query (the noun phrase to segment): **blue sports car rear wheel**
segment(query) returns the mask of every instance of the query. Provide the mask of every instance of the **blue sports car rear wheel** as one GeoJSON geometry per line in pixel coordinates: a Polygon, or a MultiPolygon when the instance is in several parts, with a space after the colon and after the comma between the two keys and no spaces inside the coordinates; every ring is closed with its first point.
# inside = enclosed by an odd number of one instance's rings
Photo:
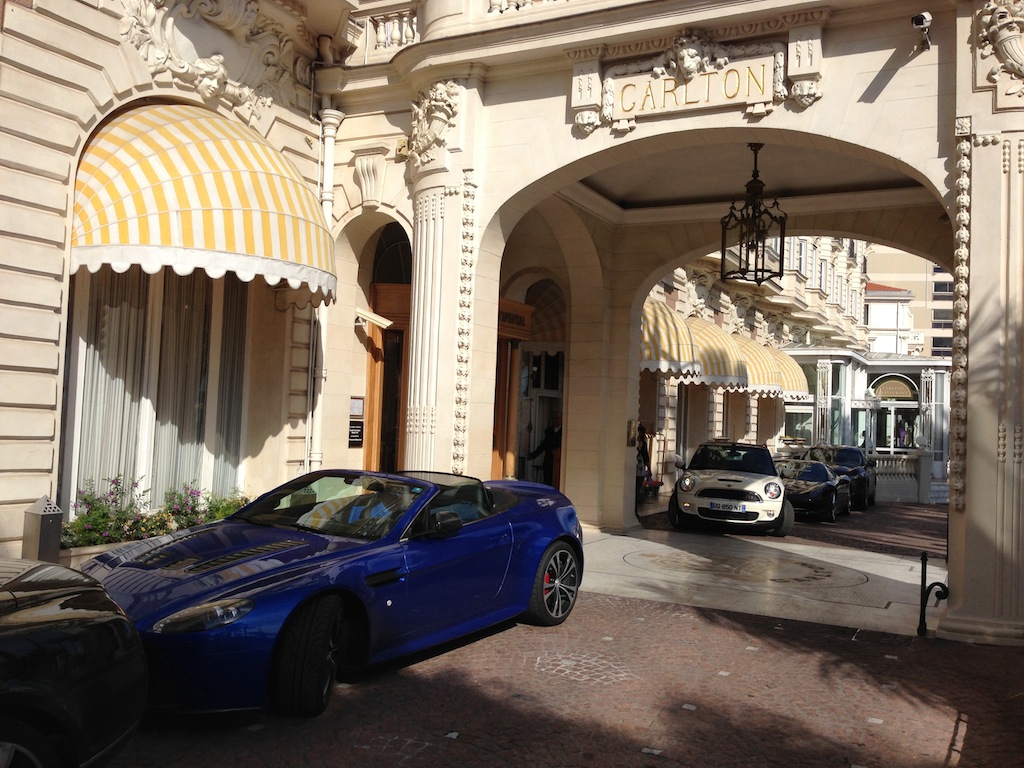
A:
{"type": "Polygon", "coordinates": [[[337,655],[342,639],[342,622],[341,597],[330,594],[301,606],[289,620],[282,631],[273,671],[273,699],[275,707],[283,714],[304,717],[315,717],[325,710],[333,692],[337,670],[337,655]]]}
{"type": "Polygon", "coordinates": [[[579,559],[574,549],[565,542],[557,541],[547,549],[541,559],[537,573],[526,618],[532,623],[544,626],[555,626],[565,621],[574,606],[580,583],[580,570],[579,559]]]}

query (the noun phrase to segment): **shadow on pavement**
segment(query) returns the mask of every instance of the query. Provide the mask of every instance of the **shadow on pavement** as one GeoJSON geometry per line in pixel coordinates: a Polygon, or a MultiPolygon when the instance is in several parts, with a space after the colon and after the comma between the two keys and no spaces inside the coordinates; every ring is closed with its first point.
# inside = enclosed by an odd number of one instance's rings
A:
{"type": "MultiPolygon", "coordinates": [[[[919,557],[922,551],[927,552],[929,557],[947,559],[947,505],[928,505],[886,502],[877,504],[864,511],[853,510],[849,516],[840,517],[836,523],[824,523],[799,519],[786,540],[845,547],[883,554],[919,557]]],[[[665,510],[655,511],[661,505],[649,502],[641,512],[640,522],[644,529],[673,531],[665,510]]]]}

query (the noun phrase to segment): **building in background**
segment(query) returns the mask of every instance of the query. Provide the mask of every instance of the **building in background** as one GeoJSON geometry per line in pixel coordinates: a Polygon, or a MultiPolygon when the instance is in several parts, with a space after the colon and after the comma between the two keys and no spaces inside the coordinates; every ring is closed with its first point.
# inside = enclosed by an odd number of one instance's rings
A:
{"type": "MultiPolygon", "coordinates": [[[[873,282],[885,287],[878,290],[903,290],[911,295],[908,309],[911,323],[907,331],[907,352],[934,357],[952,357],[954,307],[954,277],[940,265],[894,248],[871,244],[867,252],[867,268],[873,282]]],[[[870,326],[880,326],[871,318],[870,326]]]]}
{"type": "Polygon", "coordinates": [[[915,298],[913,290],[885,285],[875,282],[868,282],[865,291],[865,324],[868,330],[868,347],[870,352],[902,355],[921,354],[923,346],[923,334],[915,329],[913,312],[911,308],[915,298]]]}

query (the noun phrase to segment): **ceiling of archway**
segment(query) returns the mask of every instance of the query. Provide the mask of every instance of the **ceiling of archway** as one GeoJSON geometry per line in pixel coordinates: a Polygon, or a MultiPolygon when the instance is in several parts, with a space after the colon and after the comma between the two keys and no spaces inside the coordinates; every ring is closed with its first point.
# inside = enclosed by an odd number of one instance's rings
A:
{"type": "MultiPolygon", "coordinates": [[[[584,186],[624,210],[718,202],[727,203],[741,198],[753,167],[753,154],[744,143],[718,144],[656,152],[598,171],[580,181],[584,186]]],[[[812,152],[804,147],[792,147],[765,142],[764,148],[759,152],[758,165],[766,196],[783,199],[882,190],[921,190],[920,184],[893,168],[869,162],[862,157],[819,149],[812,152]]]]}
{"type": "Polygon", "coordinates": [[[615,224],[656,225],[660,222],[702,222],[716,226],[733,201],[741,202],[753,169],[753,155],[747,144],[753,140],[764,144],[758,155],[758,167],[768,201],[778,197],[781,208],[789,215],[787,234],[820,234],[854,238],[901,249],[952,269],[953,230],[943,202],[916,177],[919,171],[870,150],[819,137],[817,141],[803,134],[723,131],[714,136],[697,131],[668,134],[609,149],[587,160],[593,170],[562,189],[561,195],[615,224]]]}

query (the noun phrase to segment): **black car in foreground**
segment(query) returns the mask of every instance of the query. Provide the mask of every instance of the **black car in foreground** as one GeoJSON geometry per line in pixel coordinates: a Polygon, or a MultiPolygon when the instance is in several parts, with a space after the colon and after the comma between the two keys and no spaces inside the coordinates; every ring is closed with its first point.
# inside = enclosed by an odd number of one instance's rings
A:
{"type": "Polygon", "coordinates": [[[96,580],[77,571],[50,563],[0,557],[0,766],[7,768],[68,768],[74,766],[100,766],[110,761],[141,720],[147,693],[147,666],[138,631],[96,580]]]}
{"type": "Polygon", "coordinates": [[[876,461],[867,457],[863,449],[855,446],[835,445],[817,445],[808,449],[801,458],[806,460],[819,461],[825,464],[837,474],[849,478],[851,486],[851,503],[854,508],[864,510],[875,503],[876,495],[876,461]]]}

